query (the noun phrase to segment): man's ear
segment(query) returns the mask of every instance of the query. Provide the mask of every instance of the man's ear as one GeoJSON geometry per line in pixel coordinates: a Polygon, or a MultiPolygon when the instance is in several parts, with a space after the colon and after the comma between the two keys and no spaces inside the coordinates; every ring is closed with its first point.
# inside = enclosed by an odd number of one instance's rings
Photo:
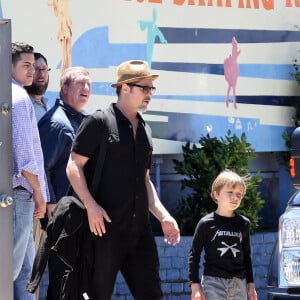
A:
{"type": "Polygon", "coordinates": [[[62,94],[66,94],[68,86],[66,86],[68,85],[64,83],[61,87],[61,90],[62,94]]]}
{"type": "Polygon", "coordinates": [[[127,84],[123,84],[121,88],[121,90],[122,88],[125,93],[126,93],[130,92],[130,88],[132,88],[127,84]]]}

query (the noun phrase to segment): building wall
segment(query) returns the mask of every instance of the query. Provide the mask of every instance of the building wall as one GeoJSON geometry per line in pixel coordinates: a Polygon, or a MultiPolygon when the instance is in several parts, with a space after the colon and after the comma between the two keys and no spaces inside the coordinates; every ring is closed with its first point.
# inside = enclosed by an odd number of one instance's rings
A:
{"type": "MultiPolygon", "coordinates": [[[[180,243],[175,247],[165,244],[162,236],[156,237],[160,260],[161,267],[160,271],[162,282],[162,287],[165,300],[190,300],[190,289],[188,285],[188,265],[187,265],[189,249],[192,237],[190,236],[183,236],[180,243]]],[[[261,232],[251,236],[252,253],[255,282],[258,294],[258,299],[267,299],[267,293],[276,289],[267,288],[267,274],[269,262],[274,243],[277,237],[277,232],[261,232]]],[[[113,300],[131,300],[132,298],[122,276],[120,274],[118,277],[113,300]]],[[[45,300],[46,289],[47,285],[47,275],[46,273],[41,283],[40,300],[45,300]]]]}

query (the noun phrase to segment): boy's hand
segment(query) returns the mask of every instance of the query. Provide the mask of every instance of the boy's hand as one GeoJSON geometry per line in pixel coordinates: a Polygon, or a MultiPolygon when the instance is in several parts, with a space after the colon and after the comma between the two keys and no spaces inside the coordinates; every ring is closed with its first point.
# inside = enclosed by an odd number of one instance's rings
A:
{"type": "Polygon", "coordinates": [[[196,283],[192,283],[194,284],[191,284],[192,291],[191,296],[191,300],[206,300],[204,293],[200,286],[200,284],[196,283]]]}
{"type": "Polygon", "coordinates": [[[248,296],[250,300],[257,300],[257,293],[255,288],[254,285],[250,285],[249,283],[248,288],[248,296]]]}

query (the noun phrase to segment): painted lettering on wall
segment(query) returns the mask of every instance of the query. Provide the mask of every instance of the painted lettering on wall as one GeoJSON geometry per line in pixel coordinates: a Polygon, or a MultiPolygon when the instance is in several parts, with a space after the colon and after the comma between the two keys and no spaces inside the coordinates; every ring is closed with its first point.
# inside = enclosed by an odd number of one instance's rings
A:
{"type": "MultiPolygon", "coordinates": [[[[211,7],[219,7],[230,8],[235,7],[241,9],[254,9],[275,10],[275,0],[240,0],[236,1],[228,0],[173,0],[173,4],[177,6],[188,6],[211,7]]],[[[164,1],[167,2],[166,0],[123,0],[129,2],[147,3],[160,4],[164,4],[164,1]]],[[[285,0],[285,7],[289,8],[294,7],[300,7],[300,0],[285,0]]]]}

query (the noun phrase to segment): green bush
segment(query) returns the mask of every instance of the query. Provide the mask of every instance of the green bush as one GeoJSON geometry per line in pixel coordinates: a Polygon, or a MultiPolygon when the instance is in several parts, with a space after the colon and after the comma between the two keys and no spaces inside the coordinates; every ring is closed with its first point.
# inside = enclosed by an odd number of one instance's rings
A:
{"type": "Polygon", "coordinates": [[[255,153],[248,142],[244,133],[242,134],[240,140],[236,135],[232,135],[229,130],[226,137],[218,139],[216,137],[210,138],[209,135],[200,137],[199,141],[199,145],[188,143],[182,146],[183,154],[183,161],[173,160],[177,172],[184,176],[181,182],[181,190],[189,189],[188,197],[182,199],[174,212],[183,235],[192,235],[200,218],[212,211],[216,209],[216,205],[210,197],[211,185],[218,174],[225,169],[229,169],[237,172],[240,176],[249,176],[247,187],[247,192],[237,212],[249,218],[251,222],[251,234],[258,225],[259,218],[258,213],[264,202],[260,197],[258,186],[262,179],[258,172],[250,176],[249,175],[249,162],[255,157],[255,153]]]}

